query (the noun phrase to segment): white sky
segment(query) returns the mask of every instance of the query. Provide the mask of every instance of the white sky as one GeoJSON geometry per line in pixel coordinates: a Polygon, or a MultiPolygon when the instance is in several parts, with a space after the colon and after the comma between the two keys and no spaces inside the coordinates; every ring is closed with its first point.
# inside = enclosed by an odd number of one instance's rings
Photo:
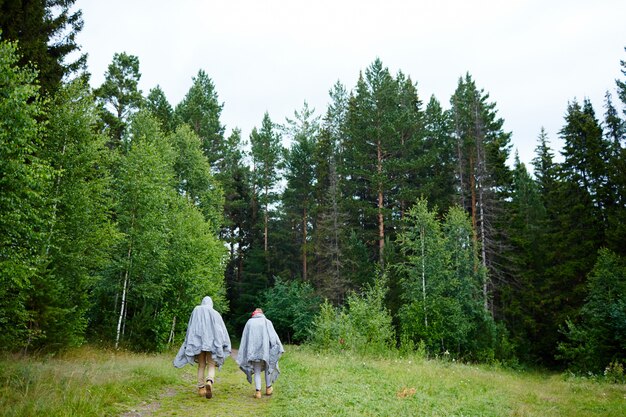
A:
{"type": "Polygon", "coordinates": [[[307,101],[320,115],[326,112],[329,91],[338,79],[350,90],[355,86],[360,71],[366,69],[378,56],[394,75],[399,69],[418,83],[418,93],[425,106],[433,93],[446,109],[460,77],[469,71],[479,87],[488,92],[512,137],[513,148],[527,165],[533,157],[540,128],[545,127],[553,148],[558,153],[563,143],[558,139],[568,101],[589,97],[599,119],[603,120],[605,91],[610,90],[616,102],[615,79],[622,78],[619,60],[626,60],[626,0],[448,0],[426,1],[390,0],[319,0],[304,2],[295,0],[77,0],[75,7],[82,9],[85,25],[76,40],[89,55],[88,65],[94,87],[100,85],[115,52],[124,52],[138,56],[142,75],[140,86],[144,94],[159,84],[173,107],[185,96],[198,69],[203,69],[214,82],[220,101],[224,103],[221,120],[227,127],[226,134],[238,126],[246,140],[253,126],[259,126],[266,110],[274,122],[282,123],[307,101]]]}

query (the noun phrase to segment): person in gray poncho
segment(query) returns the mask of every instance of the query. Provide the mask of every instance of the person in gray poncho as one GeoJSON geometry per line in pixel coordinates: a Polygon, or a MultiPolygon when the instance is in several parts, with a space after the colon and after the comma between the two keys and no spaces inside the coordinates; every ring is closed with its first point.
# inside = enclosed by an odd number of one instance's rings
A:
{"type": "Polygon", "coordinates": [[[187,364],[198,363],[198,394],[207,398],[212,398],[215,373],[215,367],[221,368],[226,357],[230,355],[231,349],[231,344],[228,332],[221,316],[213,307],[212,299],[206,295],[200,305],[196,306],[192,312],[187,328],[185,339],[173,362],[175,367],[180,368],[187,364]],[[205,370],[208,366],[208,373],[205,381],[205,370]]]}
{"type": "Polygon", "coordinates": [[[265,374],[266,390],[266,395],[272,395],[273,391],[272,385],[279,375],[278,361],[284,351],[283,347],[271,321],[266,318],[262,310],[257,308],[252,314],[252,316],[246,323],[242,336],[237,358],[237,362],[241,370],[246,374],[248,382],[252,383],[252,375],[254,375],[255,385],[255,398],[261,398],[261,373],[263,370],[265,374]]]}

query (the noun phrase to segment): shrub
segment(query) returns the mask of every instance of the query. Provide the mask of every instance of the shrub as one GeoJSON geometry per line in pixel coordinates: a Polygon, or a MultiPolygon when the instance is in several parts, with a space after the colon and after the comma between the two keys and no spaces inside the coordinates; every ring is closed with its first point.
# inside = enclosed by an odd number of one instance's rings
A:
{"type": "Polygon", "coordinates": [[[309,283],[297,281],[287,281],[277,276],[274,286],[268,289],[263,293],[261,305],[266,315],[272,322],[279,336],[288,343],[294,342],[298,343],[303,341],[308,338],[312,323],[315,316],[319,310],[320,298],[314,295],[314,291],[309,283]]]}
{"type": "Polygon", "coordinates": [[[374,286],[368,286],[363,294],[352,293],[348,296],[346,306],[335,308],[326,300],[320,310],[313,323],[313,331],[311,335],[311,343],[319,349],[335,351],[346,350],[367,354],[384,354],[390,350],[394,349],[395,337],[390,314],[384,305],[384,298],[386,293],[385,278],[375,280],[374,286]]]}

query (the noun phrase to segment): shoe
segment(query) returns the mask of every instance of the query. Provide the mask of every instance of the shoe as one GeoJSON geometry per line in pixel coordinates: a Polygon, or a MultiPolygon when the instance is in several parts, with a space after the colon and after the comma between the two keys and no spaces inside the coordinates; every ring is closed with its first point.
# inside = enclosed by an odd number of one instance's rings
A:
{"type": "Polygon", "coordinates": [[[266,394],[267,396],[271,396],[273,392],[273,388],[274,387],[270,386],[266,388],[266,394]]]}
{"type": "Polygon", "coordinates": [[[256,399],[260,399],[262,397],[261,392],[260,390],[256,390],[255,395],[254,393],[254,398],[256,399]]]}
{"type": "Polygon", "coordinates": [[[202,397],[205,397],[206,395],[206,389],[203,385],[203,387],[199,387],[198,390],[198,395],[202,397]]]}
{"type": "Polygon", "coordinates": [[[213,381],[209,379],[208,379],[205,385],[205,395],[207,399],[211,399],[212,397],[212,387],[213,381]]]}

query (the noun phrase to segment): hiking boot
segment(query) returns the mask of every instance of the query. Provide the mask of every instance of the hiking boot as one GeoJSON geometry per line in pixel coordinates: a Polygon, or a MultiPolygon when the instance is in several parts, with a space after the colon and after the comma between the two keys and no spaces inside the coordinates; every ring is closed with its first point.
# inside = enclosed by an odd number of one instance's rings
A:
{"type": "Polygon", "coordinates": [[[207,379],[207,381],[204,387],[205,389],[205,395],[207,399],[211,399],[212,397],[212,386],[213,382],[211,379],[207,379]]]}
{"type": "Polygon", "coordinates": [[[206,389],[203,385],[203,387],[199,387],[198,390],[198,395],[202,397],[206,396],[206,389]]]}
{"type": "Polygon", "coordinates": [[[271,396],[273,392],[273,388],[274,387],[270,386],[266,388],[266,394],[267,396],[271,396]]]}
{"type": "Polygon", "coordinates": [[[256,399],[260,399],[262,397],[261,392],[260,390],[256,390],[255,395],[254,393],[254,398],[256,399]]]}

